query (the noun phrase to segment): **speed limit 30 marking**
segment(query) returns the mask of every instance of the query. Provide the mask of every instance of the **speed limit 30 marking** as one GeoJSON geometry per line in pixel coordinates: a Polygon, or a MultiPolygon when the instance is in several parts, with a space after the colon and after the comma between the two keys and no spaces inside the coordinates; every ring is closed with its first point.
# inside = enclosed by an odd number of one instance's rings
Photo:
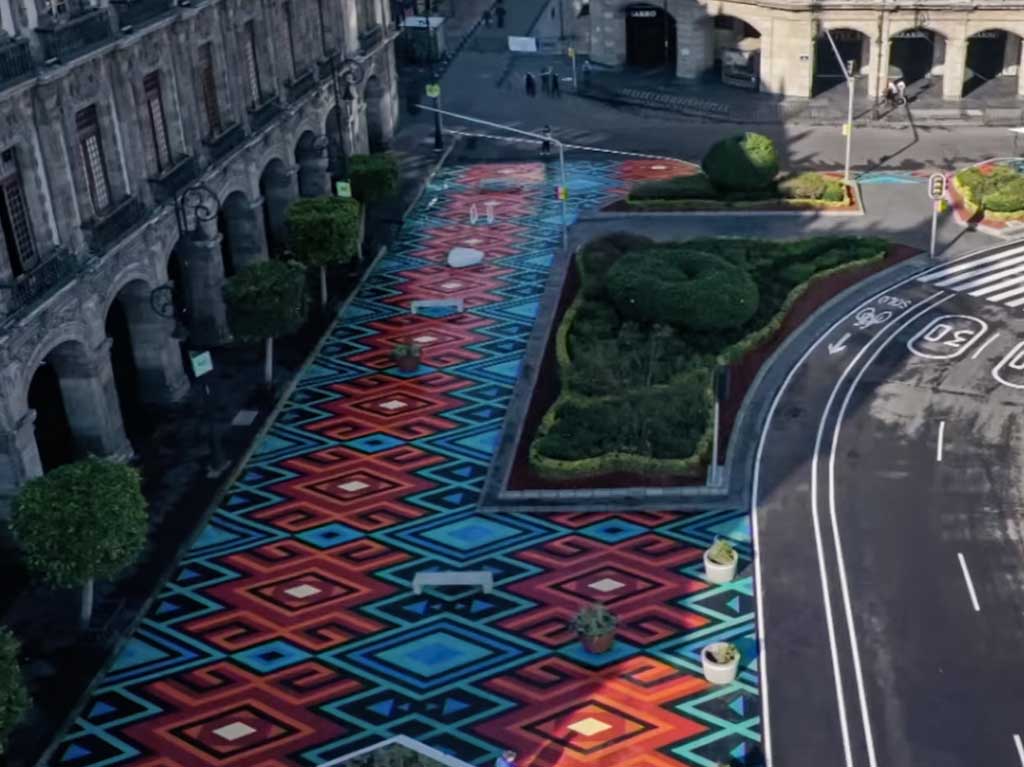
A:
{"type": "Polygon", "coordinates": [[[1010,352],[1001,359],[992,370],[992,376],[998,382],[1011,388],[1024,389],[1024,340],[1013,347],[1010,352]]]}
{"type": "Polygon", "coordinates": [[[939,360],[953,359],[961,355],[988,332],[988,323],[976,317],[965,315],[945,315],[935,319],[912,337],[907,343],[907,348],[915,355],[926,359],[939,360]]]}

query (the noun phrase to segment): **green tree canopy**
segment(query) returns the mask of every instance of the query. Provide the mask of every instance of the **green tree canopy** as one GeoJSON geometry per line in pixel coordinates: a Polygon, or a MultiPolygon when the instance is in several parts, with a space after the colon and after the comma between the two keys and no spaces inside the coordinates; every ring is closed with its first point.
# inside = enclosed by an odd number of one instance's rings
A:
{"type": "Polygon", "coordinates": [[[145,545],[148,525],[148,515],[138,472],[131,467],[94,457],[62,466],[25,484],[15,499],[10,524],[11,530],[24,552],[26,563],[31,571],[53,586],[64,588],[82,586],[94,579],[109,579],[135,561],[145,545]]]}
{"type": "Polygon", "coordinates": [[[305,267],[293,261],[268,260],[248,265],[227,281],[224,288],[224,295],[228,306],[229,322],[233,334],[242,341],[255,341],[285,335],[298,329],[305,320],[307,307],[305,267]]]}
{"type": "Polygon", "coordinates": [[[397,159],[392,153],[384,152],[370,155],[355,155],[350,158],[349,164],[352,193],[355,198],[364,204],[378,202],[394,195],[398,190],[399,170],[397,159]]]}
{"type": "Polygon", "coordinates": [[[8,629],[0,627],[0,754],[3,754],[7,736],[29,706],[29,697],[17,659],[20,644],[8,629]]]}
{"type": "Polygon", "coordinates": [[[296,259],[307,266],[323,267],[338,263],[345,263],[357,258],[359,254],[360,204],[356,200],[336,197],[301,198],[290,205],[287,216],[287,223],[291,249],[296,259]]]}
{"type": "Polygon", "coordinates": [[[715,187],[726,192],[737,192],[762,190],[772,185],[779,170],[778,156],[772,140],[761,134],[748,132],[721,140],[713,145],[703,157],[702,169],[715,187]]]}

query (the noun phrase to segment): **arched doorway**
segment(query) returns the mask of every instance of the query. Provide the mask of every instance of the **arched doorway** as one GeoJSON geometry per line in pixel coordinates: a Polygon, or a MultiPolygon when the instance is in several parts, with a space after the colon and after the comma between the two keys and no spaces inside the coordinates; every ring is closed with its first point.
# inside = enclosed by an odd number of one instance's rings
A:
{"type": "Polygon", "coordinates": [[[625,9],[626,36],[626,61],[628,66],[643,69],[668,68],[674,72],[676,63],[676,24],[674,18],[663,9],[652,5],[639,4],[630,6],[625,9]]]}
{"type": "Polygon", "coordinates": [[[713,30],[714,67],[716,78],[729,85],[757,90],[760,86],[761,78],[761,34],[759,30],[742,19],[726,15],[714,16],[713,30]]]}
{"type": "Polygon", "coordinates": [[[384,99],[385,91],[378,76],[373,75],[368,80],[364,90],[364,98],[367,110],[366,115],[369,147],[371,152],[378,152],[387,149],[389,132],[386,126],[386,117],[384,107],[384,99]]]}
{"type": "Polygon", "coordinates": [[[298,192],[301,197],[314,197],[326,195],[328,191],[328,178],[327,139],[310,131],[305,131],[300,137],[295,150],[295,160],[298,167],[298,192]]]}
{"type": "Polygon", "coordinates": [[[248,264],[264,259],[266,238],[262,230],[262,211],[257,212],[248,198],[243,192],[235,190],[221,203],[218,214],[218,229],[222,237],[221,246],[225,277],[231,277],[248,264]]]}
{"type": "MultiPolygon", "coordinates": [[[[148,409],[143,404],[140,388],[141,384],[133,349],[133,339],[127,304],[134,299],[135,285],[145,286],[140,283],[130,283],[109,306],[105,323],[107,337],[111,339],[110,357],[114,383],[126,433],[136,450],[152,432],[155,424],[148,409]]],[[[130,307],[136,311],[143,307],[130,307]]]]}
{"type": "Polygon", "coordinates": [[[931,79],[934,68],[944,62],[944,38],[931,30],[920,27],[899,32],[891,36],[888,80],[902,80],[909,86],[922,80],[931,79]]]}
{"type": "Polygon", "coordinates": [[[870,38],[865,34],[857,30],[845,28],[829,30],[842,63],[842,67],[827,37],[823,32],[816,42],[813,94],[817,95],[845,82],[846,73],[858,78],[870,62],[870,38]]]}
{"type": "Polygon", "coordinates": [[[1016,97],[1017,91],[1021,50],[1021,37],[1001,29],[990,29],[973,34],[968,38],[962,96],[973,95],[983,97],[1016,97]]]}
{"type": "Polygon", "coordinates": [[[294,197],[292,186],[292,178],[283,161],[275,158],[268,163],[260,177],[260,191],[263,198],[263,214],[268,252],[271,257],[279,256],[287,245],[286,215],[288,206],[294,197]]]}
{"type": "Polygon", "coordinates": [[[44,473],[73,461],[77,456],[75,440],[65,406],[57,371],[51,360],[47,358],[37,369],[31,380],[28,391],[28,406],[35,411],[36,415],[34,427],[36,443],[44,473]]]}
{"type": "Polygon", "coordinates": [[[328,144],[328,160],[332,183],[347,177],[345,146],[343,136],[345,128],[345,120],[342,110],[337,106],[333,106],[325,119],[325,133],[328,144]]]}

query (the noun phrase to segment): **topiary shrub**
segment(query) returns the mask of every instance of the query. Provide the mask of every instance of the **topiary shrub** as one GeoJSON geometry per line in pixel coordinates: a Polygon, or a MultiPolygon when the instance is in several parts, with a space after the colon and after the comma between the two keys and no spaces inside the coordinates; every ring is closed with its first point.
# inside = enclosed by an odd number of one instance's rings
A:
{"type": "Polygon", "coordinates": [[[604,295],[606,274],[613,264],[626,252],[650,247],[655,241],[646,237],[625,232],[615,232],[595,239],[587,243],[579,252],[579,262],[582,268],[582,293],[589,298],[597,298],[604,295]]]}
{"type": "Polygon", "coordinates": [[[778,156],[772,141],[764,135],[748,132],[721,140],[712,146],[703,158],[702,169],[712,184],[721,192],[744,192],[762,190],[772,185],[779,170],[778,156]]]}
{"type": "Polygon", "coordinates": [[[610,298],[623,318],[647,324],[664,323],[685,330],[715,330],[739,327],[748,321],[757,310],[759,298],[757,285],[744,266],[733,264],[717,255],[673,248],[657,248],[628,253],[620,258],[608,272],[607,287],[610,298]]]}
{"type": "Polygon", "coordinates": [[[371,204],[392,197],[397,191],[399,179],[399,167],[397,159],[392,153],[383,152],[369,155],[354,155],[349,159],[350,179],[353,197],[364,204],[371,204]]]}
{"type": "Polygon", "coordinates": [[[296,259],[302,264],[319,269],[320,281],[321,305],[327,304],[326,268],[333,264],[347,263],[357,259],[359,255],[360,219],[360,203],[353,199],[334,197],[315,197],[296,200],[289,207],[287,213],[287,225],[291,249],[296,259]]]}
{"type": "Polygon", "coordinates": [[[7,628],[0,628],[0,755],[5,752],[6,738],[29,706],[30,700],[18,662],[19,642],[7,628]]]}
{"type": "Polygon", "coordinates": [[[1015,212],[1024,211],[1024,176],[1019,175],[1015,178],[1009,179],[1000,184],[997,188],[984,194],[983,203],[986,209],[995,212],[1015,212]]]}
{"type": "Polygon", "coordinates": [[[634,201],[655,200],[702,199],[714,199],[717,195],[717,191],[706,175],[701,173],[687,176],[679,176],[663,180],[642,182],[634,186],[629,193],[629,200],[634,201]]]}

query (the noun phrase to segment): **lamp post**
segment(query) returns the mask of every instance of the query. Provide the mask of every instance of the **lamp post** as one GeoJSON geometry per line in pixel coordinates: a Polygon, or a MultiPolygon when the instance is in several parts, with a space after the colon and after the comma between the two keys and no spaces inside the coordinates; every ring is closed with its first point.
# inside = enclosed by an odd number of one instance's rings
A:
{"type": "MultiPolygon", "coordinates": [[[[341,114],[341,106],[343,102],[346,106],[346,110],[351,111],[355,98],[353,87],[358,86],[363,80],[365,76],[365,68],[360,62],[354,59],[346,59],[342,61],[339,70],[337,53],[331,57],[332,83],[334,87],[336,108],[336,125],[339,142],[343,141],[344,132],[341,114]],[[344,81],[344,91],[340,86],[344,81]]],[[[350,134],[349,139],[351,145],[354,141],[350,134]]],[[[339,170],[336,163],[335,169],[339,170]]],[[[337,175],[341,175],[339,171],[337,175]]]]}
{"type": "Polygon", "coordinates": [[[431,67],[430,82],[427,88],[428,95],[433,99],[434,105],[433,109],[434,115],[434,148],[436,152],[444,149],[443,134],[441,93],[437,63],[436,40],[431,23],[429,4],[427,10],[428,15],[423,17],[423,22],[427,36],[429,62],[431,67]]]}
{"type": "Polygon", "coordinates": [[[828,40],[847,85],[848,91],[848,102],[847,121],[844,128],[844,133],[846,140],[844,174],[844,182],[849,184],[850,180],[851,147],[852,137],[855,81],[842,58],[829,30],[824,28],[824,33],[828,40]]]}

